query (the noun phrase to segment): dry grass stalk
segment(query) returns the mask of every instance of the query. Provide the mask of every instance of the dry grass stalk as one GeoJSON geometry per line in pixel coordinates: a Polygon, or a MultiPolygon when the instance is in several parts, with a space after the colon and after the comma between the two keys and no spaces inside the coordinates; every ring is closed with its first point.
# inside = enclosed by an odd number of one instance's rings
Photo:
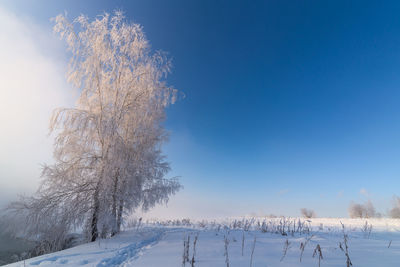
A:
{"type": "Polygon", "coordinates": [[[229,267],[229,258],[228,249],[229,241],[227,237],[225,235],[224,238],[224,252],[226,267],[229,267]]]}
{"type": "Polygon", "coordinates": [[[320,245],[318,243],[316,247],[314,250],[313,255],[313,259],[317,254],[318,256],[318,261],[319,259],[318,264],[319,264],[318,266],[320,267],[320,263],[323,258],[323,257],[320,245]]]}
{"type": "Polygon", "coordinates": [[[190,235],[186,235],[188,236],[184,236],[184,248],[183,253],[182,266],[185,266],[186,262],[189,262],[189,253],[190,239],[190,235]]]}
{"type": "Polygon", "coordinates": [[[343,235],[344,241],[344,248],[341,242],[339,243],[339,247],[344,253],[346,257],[346,266],[348,267],[353,266],[349,256],[348,247],[348,236],[349,235],[345,234],[345,227],[343,223],[341,222],[340,222],[342,226],[343,235]]]}
{"type": "Polygon", "coordinates": [[[291,244],[288,240],[287,238],[284,244],[283,253],[283,254],[280,260],[282,262],[287,253],[288,249],[289,251],[290,245],[291,244]]]}
{"type": "Polygon", "coordinates": [[[315,236],[313,235],[310,236],[310,237],[306,239],[304,243],[302,242],[301,241],[300,248],[301,252],[300,257],[300,262],[302,261],[302,257],[306,246],[309,241],[315,236]]]}
{"type": "Polygon", "coordinates": [[[241,253],[242,257],[244,254],[244,249],[245,237],[244,232],[243,230],[242,240],[241,253]]]}
{"type": "Polygon", "coordinates": [[[362,229],[361,229],[364,234],[364,237],[369,238],[372,230],[372,224],[368,224],[368,221],[366,221],[362,229]]]}
{"type": "Polygon", "coordinates": [[[254,252],[256,244],[256,236],[254,236],[254,239],[252,249],[250,263],[250,267],[252,267],[253,259],[254,252]]]}
{"type": "Polygon", "coordinates": [[[182,266],[184,267],[186,262],[186,237],[184,237],[183,242],[184,240],[183,244],[184,246],[183,251],[182,262],[182,266]]]}
{"type": "Polygon", "coordinates": [[[195,260],[196,250],[196,246],[199,234],[200,233],[197,233],[194,239],[193,244],[193,253],[191,261],[191,267],[194,267],[195,260]]]}

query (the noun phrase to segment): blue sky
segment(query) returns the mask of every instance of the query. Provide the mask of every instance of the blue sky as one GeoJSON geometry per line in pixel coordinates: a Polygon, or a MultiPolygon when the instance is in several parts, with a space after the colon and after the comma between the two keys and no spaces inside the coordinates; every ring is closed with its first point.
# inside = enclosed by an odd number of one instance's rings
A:
{"type": "Polygon", "coordinates": [[[319,216],[346,216],[348,205],[352,200],[362,202],[371,199],[379,211],[384,213],[389,209],[393,195],[400,194],[400,105],[400,3],[386,1],[252,1],[133,1],[19,1],[3,1],[3,6],[18,17],[28,18],[50,32],[52,27],[49,18],[66,11],[71,19],[82,13],[91,16],[120,9],[125,12],[127,19],[142,25],[153,48],[165,50],[172,56],[174,68],[167,81],[187,96],[168,109],[168,118],[165,124],[171,133],[170,143],[164,147],[173,168],[171,175],[180,175],[185,189],[170,201],[169,208],[158,207],[150,214],[166,216],[224,216],[254,213],[298,216],[301,207],[313,208],[319,216]]]}

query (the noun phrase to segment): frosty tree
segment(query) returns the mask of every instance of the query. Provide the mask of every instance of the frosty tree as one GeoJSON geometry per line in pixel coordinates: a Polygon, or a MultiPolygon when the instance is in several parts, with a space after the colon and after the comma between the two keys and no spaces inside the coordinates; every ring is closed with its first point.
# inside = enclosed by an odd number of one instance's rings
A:
{"type": "Polygon", "coordinates": [[[170,69],[170,60],[161,52],[151,53],[148,42],[140,25],[127,23],[120,11],[113,15],[105,14],[91,21],[85,16],[81,16],[71,22],[63,15],[56,16],[54,30],[66,42],[71,55],[67,80],[81,92],[76,106],[72,108],[62,108],[55,110],[50,123],[50,130],[56,133],[54,156],[56,164],[43,166],[43,182],[35,197],[24,199],[11,205],[11,209],[26,212],[31,224],[37,226],[50,223],[42,220],[47,217],[53,219],[53,225],[62,225],[65,231],[78,226],[85,225],[91,241],[95,241],[99,234],[106,235],[117,233],[120,229],[123,213],[140,207],[146,210],[158,203],[167,202],[170,195],[178,191],[180,186],[176,178],[168,179],[164,178],[170,168],[161,151],[161,146],[168,136],[161,123],[165,117],[165,107],[175,102],[176,90],[166,85],[165,78],[170,69]]]}
{"type": "Polygon", "coordinates": [[[376,216],[377,216],[377,214],[374,206],[370,200],[369,200],[364,204],[360,204],[352,202],[349,207],[348,210],[348,211],[350,218],[372,218],[376,216]]]}

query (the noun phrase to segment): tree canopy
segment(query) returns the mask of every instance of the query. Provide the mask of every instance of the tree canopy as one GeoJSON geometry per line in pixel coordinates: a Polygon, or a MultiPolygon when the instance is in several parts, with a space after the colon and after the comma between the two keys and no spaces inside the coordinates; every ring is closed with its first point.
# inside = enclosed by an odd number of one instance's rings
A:
{"type": "Polygon", "coordinates": [[[50,124],[50,131],[56,134],[54,149],[55,164],[44,165],[42,176],[42,184],[36,195],[11,204],[11,209],[25,213],[32,226],[31,231],[36,233],[39,228],[45,233],[48,224],[60,226],[66,232],[74,227],[85,226],[89,239],[93,241],[101,234],[105,236],[115,234],[120,230],[123,214],[141,207],[144,211],[159,203],[167,202],[170,196],[179,190],[180,186],[176,178],[165,179],[170,167],[161,150],[161,146],[167,139],[168,135],[162,124],[167,106],[174,103],[177,95],[177,90],[167,85],[165,79],[171,68],[171,62],[165,54],[159,51],[152,53],[149,43],[140,25],[126,22],[121,11],[112,15],[106,14],[97,17],[92,21],[83,15],[70,22],[65,15],[58,15],[54,20],[55,24],[54,29],[66,43],[71,56],[67,77],[69,82],[80,92],[76,105],[70,108],[60,108],[54,111],[50,124]]]}

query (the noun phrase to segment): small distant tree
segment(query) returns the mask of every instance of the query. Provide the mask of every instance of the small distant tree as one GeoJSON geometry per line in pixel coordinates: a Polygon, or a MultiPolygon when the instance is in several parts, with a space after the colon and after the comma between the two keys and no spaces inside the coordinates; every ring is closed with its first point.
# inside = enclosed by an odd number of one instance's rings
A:
{"type": "Polygon", "coordinates": [[[393,200],[393,206],[389,213],[390,217],[393,218],[400,218],[400,198],[396,196],[395,196],[393,200]]]}
{"type": "Polygon", "coordinates": [[[366,203],[362,204],[351,202],[349,207],[348,209],[349,217],[352,218],[372,218],[376,216],[376,212],[375,208],[370,200],[369,199],[366,203]]]}
{"type": "Polygon", "coordinates": [[[355,203],[352,202],[349,207],[348,209],[349,217],[352,218],[362,218],[365,213],[363,205],[355,203]]]}
{"type": "Polygon", "coordinates": [[[363,217],[368,218],[372,218],[376,217],[376,210],[374,206],[370,200],[369,200],[364,204],[365,208],[365,216],[363,217]]]}
{"type": "Polygon", "coordinates": [[[306,218],[312,218],[316,217],[316,212],[315,214],[314,210],[309,209],[305,208],[303,208],[300,210],[303,217],[306,218]]]}

